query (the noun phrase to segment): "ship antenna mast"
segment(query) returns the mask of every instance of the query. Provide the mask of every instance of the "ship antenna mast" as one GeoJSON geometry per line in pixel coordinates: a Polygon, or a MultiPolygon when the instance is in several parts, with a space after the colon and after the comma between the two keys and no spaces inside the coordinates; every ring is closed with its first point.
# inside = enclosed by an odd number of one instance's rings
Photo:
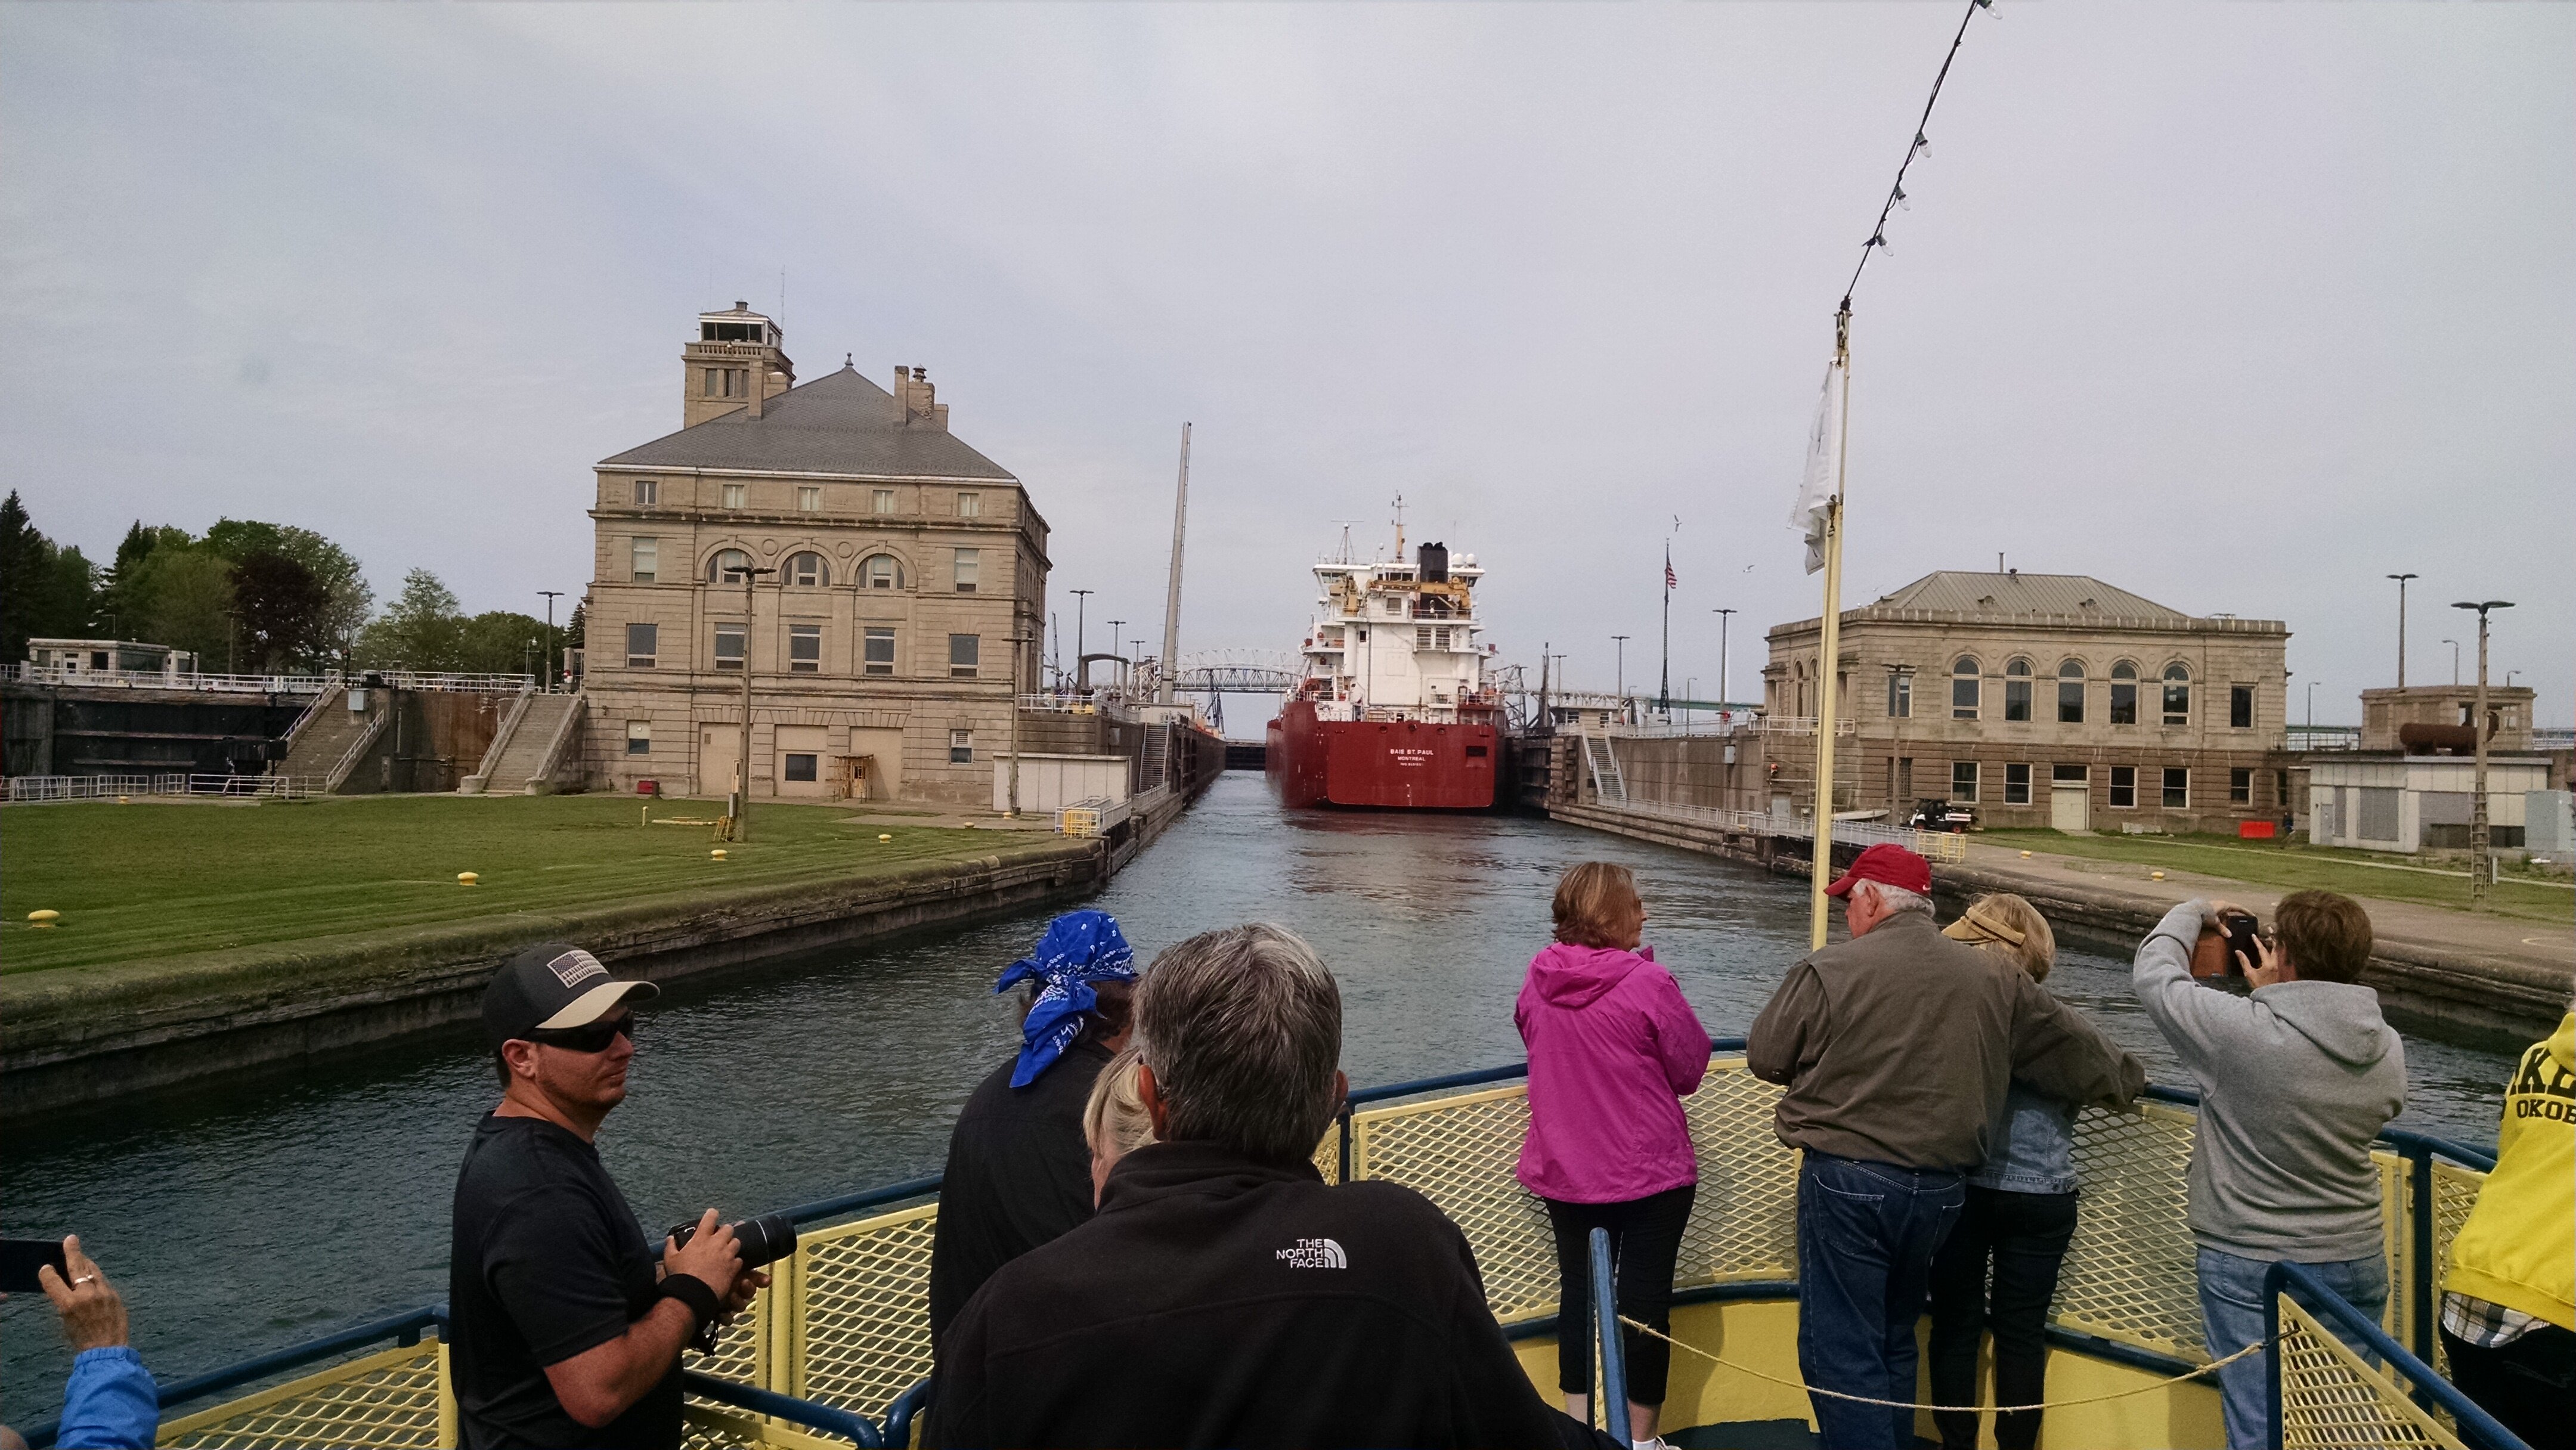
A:
{"type": "Polygon", "coordinates": [[[1393,503],[1396,537],[1395,558],[1399,563],[1405,558],[1405,543],[1403,525],[1404,502],[1400,493],[1395,496],[1393,503]]]}

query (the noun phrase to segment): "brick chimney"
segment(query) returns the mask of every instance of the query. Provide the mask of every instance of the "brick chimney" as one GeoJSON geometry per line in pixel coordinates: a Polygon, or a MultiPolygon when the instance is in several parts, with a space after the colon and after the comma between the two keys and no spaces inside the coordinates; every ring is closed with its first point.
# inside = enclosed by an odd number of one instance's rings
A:
{"type": "Polygon", "coordinates": [[[923,426],[946,432],[948,423],[948,407],[935,401],[935,392],[924,367],[899,365],[896,369],[895,399],[900,422],[905,426],[923,426]]]}

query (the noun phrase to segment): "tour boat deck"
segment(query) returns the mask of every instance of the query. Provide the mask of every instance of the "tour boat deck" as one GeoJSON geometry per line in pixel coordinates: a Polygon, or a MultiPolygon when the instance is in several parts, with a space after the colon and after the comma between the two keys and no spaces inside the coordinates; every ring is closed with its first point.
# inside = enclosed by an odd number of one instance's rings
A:
{"type": "MultiPolygon", "coordinates": [[[[687,1441],[692,1447],[910,1444],[931,1365],[926,1294],[939,1182],[933,1177],[794,1208],[801,1243],[713,1353],[690,1367],[687,1441]]],[[[2203,1379],[2169,1382],[2205,1363],[2185,1207],[2185,1171],[2197,1117],[2190,1093],[2157,1089],[2132,1112],[2084,1111],[2076,1127],[2083,1207],[2054,1302],[2043,1447],[2201,1447],[2222,1443],[2217,1392],[2203,1379]]],[[[1666,1436],[1678,1447],[1801,1445],[1813,1423],[1796,1364],[1795,1156],[1772,1132],[1777,1089],[1746,1071],[1740,1040],[1717,1040],[1707,1081],[1684,1105],[1698,1151],[1700,1186],[1678,1265],[1666,1436]]],[[[2440,1275],[2493,1159],[2457,1143],[2391,1130],[2375,1155],[2381,1174],[2392,1295],[2382,1323],[2362,1326],[2347,1305],[2298,1273],[2276,1274],[2279,1337],[2265,1358],[2278,1389],[2276,1444],[2290,1446],[2519,1446],[2443,1380],[2434,1325],[2440,1275]],[[2325,1326],[2368,1338],[2383,1367],[2350,1352],[2325,1326]]],[[[1554,1246],[1545,1210],[1512,1176],[1527,1120],[1524,1064],[1358,1092],[1316,1155],[1328,1180],[1381,1179],[1420,1189],[1461,1225],[1477,1252],[1492,1310],[1552,1403],[1559,1311],[1554,1246]]],[[[455,1407],[445,1388],[444,1306],[430,1306],[164,1389],[163,1446],[444,1446],[456,1444],[455,1407]]]]}

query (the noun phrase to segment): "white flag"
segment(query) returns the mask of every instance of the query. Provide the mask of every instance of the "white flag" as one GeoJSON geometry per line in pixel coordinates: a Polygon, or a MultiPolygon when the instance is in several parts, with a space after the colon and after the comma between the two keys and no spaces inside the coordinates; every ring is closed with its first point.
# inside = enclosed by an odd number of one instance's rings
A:
{"type": "Polygon", "coordinates": [[[1840,431],[1839,424],[1843,384],[1843,367],[1837,362],[1829,366],[1811,430],[1804,475],[1788,524],[1803,533],[1807,546],[1805,572],[1812,574],[1823,568],[1827,515],[1838,488],[1840,431]]]}

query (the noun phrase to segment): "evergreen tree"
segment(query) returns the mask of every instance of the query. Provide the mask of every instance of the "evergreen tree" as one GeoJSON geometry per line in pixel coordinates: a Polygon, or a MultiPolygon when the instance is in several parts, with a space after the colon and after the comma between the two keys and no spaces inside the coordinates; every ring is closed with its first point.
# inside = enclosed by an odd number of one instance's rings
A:
{"type": "Polygon", "coordinates": [[[24,660],[30,637],[89,637],[94,627],[92,617],[96,603],[96,572],[78,548],[58,548],[36,528],[16,491],[12,490],[0,504],[0,657],[12,662],[24,660]]]}

